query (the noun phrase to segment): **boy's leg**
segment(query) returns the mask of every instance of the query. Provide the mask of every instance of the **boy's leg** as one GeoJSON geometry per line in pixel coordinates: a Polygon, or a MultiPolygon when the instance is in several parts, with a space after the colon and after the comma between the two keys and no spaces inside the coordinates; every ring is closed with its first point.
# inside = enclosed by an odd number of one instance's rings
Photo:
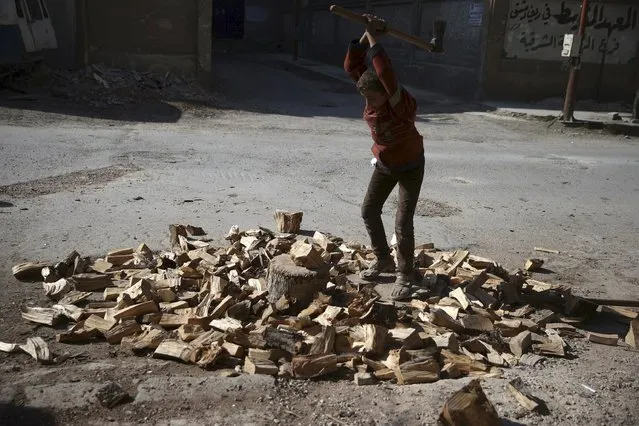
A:
{"type": "MultiPolygon", "coordinates": [[[[402,174],[399,178],[399,196],[398,207],[396,215],[395,230],[397,241],[398,272],[399,272],[397,284],[401,286],[408,286],[414,278],[414,249],[415,245],[414,228],[414,214],[419,197],[424,174],[424,166],[402,174]]],[[[396,287],[393,292],[394,297],[396,292],[405,293],[409,290],[396,287]]]]}
{"type": "Polygon", "coordinates": [[[375,264],[371,270],[362,272],[362,278],[374,278],[381,272],[391,269],[392,260],[390,256],[390,252],[381,216],[383,206],[388,197],[397,183],[397,179],[393,176],[382,171],[375,167],[361,208],[361,214],[370,238],[372,249],[378,260],[383,261],[382,265],[375,264]]]}

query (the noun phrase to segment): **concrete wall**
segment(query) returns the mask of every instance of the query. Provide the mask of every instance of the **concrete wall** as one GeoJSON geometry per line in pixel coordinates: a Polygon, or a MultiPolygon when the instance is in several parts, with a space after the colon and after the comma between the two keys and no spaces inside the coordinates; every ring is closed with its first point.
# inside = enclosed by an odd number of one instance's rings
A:
{"type": "MultiPolygon", "coordinates": [[[[561,57],[564,33],[577,33],[580,0],[567,0],[560,2],[549,2],[545,0],[493,0],[494,6],[491,11],[484,75],[484,96],[489,98],[511,100],[536,100],[564,96],[568,76],[567,59],[561,57]]],[[[591,5],[584,43],[584,62],[581,69],[577,89],[577,98],[607,101],[631,100],[639,84],[639,5],[633,0],[591,1],[591,5]]]]}
{"type": "MultiPolygon", "coordinates": [[[[434,18],[444,18],[448,23],[445,39],[446,54],[442,55],[431,54],[402,41],[389,37],[383,40],[383,44],[390,55],[396,70],[403,82],[427,89],[435,89],[466,98],[473,98],[478,89],[482,55],[482,23],[486,8],[483,0],[419,0],[369,1],[343,1],[338,4],[358,13],[370,12],[384,18],[393,27],[429,40],[434,18]]],[[[341,64],[349,41],[360,37],[364,29],[361,25],[331,14],[328,9],[335,1],[311,0],[302,3],[299,33],[301,56],[318,59],[337,65],[341,64]]],[[[294,21],[290,12],[284,14],[284,20],[290,23],[294,21]]]]}
{"type": "Polygon", "coordinates": [[[231,7],[235,3],[244,1],[244,11],[243,30],[240,38],[231,39],[215,38],[215,28],[213,50],[225,52],[281,52],[287,50],[284,23],[284,11],[291,9],[293,1],[269,0],[226,0],[217,2],[213,0],[214,13],[216,13],[227,4],[231,7]]]}
{"type": "Polygon", "coordinates": [[[48,65],[55,68],[71,68],[75,65],[76,57],[76,15],[75,11],[76,5],[76,0],[47,0],[47,6],[56,37],[58,48],[45,52],[45,60],[48,65]]]}
{"type": "Polygon", "coordinates": [[[195,71],[197,67],[198,39],[198,0],[112,0],[110,1],[87,1],[88,54],[90,62],[103,62],[110,66],[149,70],[160,72],[169,71],[195,71]]]}

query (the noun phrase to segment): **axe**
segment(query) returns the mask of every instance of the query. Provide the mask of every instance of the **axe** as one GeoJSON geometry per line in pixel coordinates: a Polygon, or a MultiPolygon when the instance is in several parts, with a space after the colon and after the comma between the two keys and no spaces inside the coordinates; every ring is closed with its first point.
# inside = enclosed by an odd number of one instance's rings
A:
{"type": "MultiPolygon", "coordinates": [[[[438,19],[434,23],[434,37],[428,42],[414,35],[387,26],[386,34],[393,37],[407,42],[433,53],[444,53],[443,42],[443,37],[446,26],[446,22],[438,19]]],[[[364,16],[350,11],[337,5],[332,5],[329,9],[332,13],[352,21],[367,25],[369,20],[364,16]]]]}

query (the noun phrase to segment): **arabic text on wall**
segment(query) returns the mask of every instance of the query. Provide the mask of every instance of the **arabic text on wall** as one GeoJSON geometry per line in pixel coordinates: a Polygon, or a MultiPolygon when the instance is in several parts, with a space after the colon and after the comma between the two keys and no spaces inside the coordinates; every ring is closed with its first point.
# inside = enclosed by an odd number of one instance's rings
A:
{"type": "MultiPolygon", "coordinates": [[[[564,35],[568,33],[576,34],[578,30],[581,1],[575,0],[560,1],[542,0],[510,0],[504,49],[506,58],[533,59],[539,60],[560,61],[564,35]]],[[[604,3],[590,4],[587,18],[586,35],[583,41],[583,51],[582,60],[586,62],[599,63],[605,55],[605,63],[626,64],[637,56],[639,37],[639,6],[604,3]]]]}

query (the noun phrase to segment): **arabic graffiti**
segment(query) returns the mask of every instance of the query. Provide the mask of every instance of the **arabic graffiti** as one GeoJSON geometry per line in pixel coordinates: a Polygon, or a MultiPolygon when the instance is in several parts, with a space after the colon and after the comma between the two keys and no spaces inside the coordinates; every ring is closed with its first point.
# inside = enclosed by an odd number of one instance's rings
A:
{"type": "MultiPolygon", "coordinates": [[[[578,32],[581,0],[552,1],[548,0],[511,0],[508,17],[504,50],[507,58],[550,60],[558,61],[562,59],[560,55],[562,49],[564,34],[578,32]]],[[[639,37],[639,6],[605,3],[607,4],[593,4],[589,7],[586,24],[586,35],[583,41],[583,50],[582,61],[587,62],[600,62],[603,54],[607,63],[627,63],[637,56],[639,37]]]]}

